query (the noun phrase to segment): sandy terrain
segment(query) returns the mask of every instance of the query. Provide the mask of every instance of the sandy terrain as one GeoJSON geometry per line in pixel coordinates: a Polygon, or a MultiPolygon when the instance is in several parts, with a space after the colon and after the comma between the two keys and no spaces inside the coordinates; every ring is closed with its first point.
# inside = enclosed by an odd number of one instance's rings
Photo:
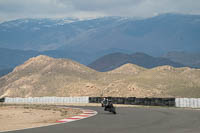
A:
{"type": "Polygon", "coordinates": [[[66,109],[58,109],[54,107],[53,107],[31,106],[24,107],[22,106],[0,106],[0,131],[11,130],[13,130],[27,128],[42,126],[44,126],[56,123],[56,121],[61,119],[70,117],[77,114],[79,114],[82,112],[79,110],[70,108],[66,109]]]}

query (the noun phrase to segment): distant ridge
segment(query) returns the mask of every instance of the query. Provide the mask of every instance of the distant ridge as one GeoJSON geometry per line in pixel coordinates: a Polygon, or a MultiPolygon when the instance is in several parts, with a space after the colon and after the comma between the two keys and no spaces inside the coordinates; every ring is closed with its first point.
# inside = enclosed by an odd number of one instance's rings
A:
{"type": "Polygon", "coordinates": [[[118,67],[128,63],[135,64],[142,67],[147,68],[151,68],[159,66],[168,65],[175,67],[183,67],[185,66],[179,63],[174,62],[166,58],[158,57],[153,57],[144,53],[125,54],[123,53],[113,53],[104,56],[100,58],[88,65],[91,68],[101,72],[109,71],[114,69],[118,68],[118,67]]]}
{"type": "Polygon", "coordinates": [[[200,68],[200,52],[192,53],[188,52],[184,52],[172,51],[174,52],[169,52],[163,56],[165,57],[163,58],[167,58],[175,62],[177,62],[185,65],[186,66],[192,67],[195,68],[200,68]]]}
{"type": "Polygon", "coordinates": [[[14,49],[0,48],[0,69],[4,69],[13,68],[19,65],[25,63],[23,62],[34,56],[37,56],[38,54],[38,52],[36,51],[32,51],[30,50],[26,51],[14,49]]]}

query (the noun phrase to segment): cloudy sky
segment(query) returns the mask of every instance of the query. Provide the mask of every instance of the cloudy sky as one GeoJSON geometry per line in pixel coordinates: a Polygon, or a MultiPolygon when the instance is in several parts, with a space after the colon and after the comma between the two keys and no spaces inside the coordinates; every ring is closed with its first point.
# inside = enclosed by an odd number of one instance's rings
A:
{"type": "Polygon", "coordinates": [[[9,20],[21,18],[56,18],[69,17],[88,18],[92,17],[113,16],[119,16],[142,17],[151,17],[159,14],[166,13],[171,13],[194,14],[200,14],[200,0],[0,0],[0,21],[4,21],[9,20]]]}

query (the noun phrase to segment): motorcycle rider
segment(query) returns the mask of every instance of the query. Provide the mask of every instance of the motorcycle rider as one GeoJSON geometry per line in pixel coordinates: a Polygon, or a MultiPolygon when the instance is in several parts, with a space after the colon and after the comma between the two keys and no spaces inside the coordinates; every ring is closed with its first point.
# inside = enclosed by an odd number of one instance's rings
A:
{"type": "Polygon", "coordinates": [[[102,101],[101,100],[102,107],[106,107],[104,106],[106,105],[108,101],[107,98],[104,97],[102,101]]]}
{"type": "Polygon", "coordinates": [[[107,98],[103,98],[102,103],[101,101],[102,107],[105,107],[104,110],[107,111],[107,109],[113,107],[113,105],[111,99],[107,98]]]}

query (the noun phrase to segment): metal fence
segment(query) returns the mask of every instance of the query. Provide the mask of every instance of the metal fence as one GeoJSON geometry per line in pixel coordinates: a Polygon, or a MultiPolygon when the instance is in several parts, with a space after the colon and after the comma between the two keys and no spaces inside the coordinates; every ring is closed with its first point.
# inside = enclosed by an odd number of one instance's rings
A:
{"type": "Polygon", "coordinates": [[[5,99],[5,103],[24,103],[28,104],[35,103],[47,104],[62,103],[89,103],[89,97],[34,97],[22,98],[16,97],[18,98],[12,98],[6,97],[5,99]]]}

